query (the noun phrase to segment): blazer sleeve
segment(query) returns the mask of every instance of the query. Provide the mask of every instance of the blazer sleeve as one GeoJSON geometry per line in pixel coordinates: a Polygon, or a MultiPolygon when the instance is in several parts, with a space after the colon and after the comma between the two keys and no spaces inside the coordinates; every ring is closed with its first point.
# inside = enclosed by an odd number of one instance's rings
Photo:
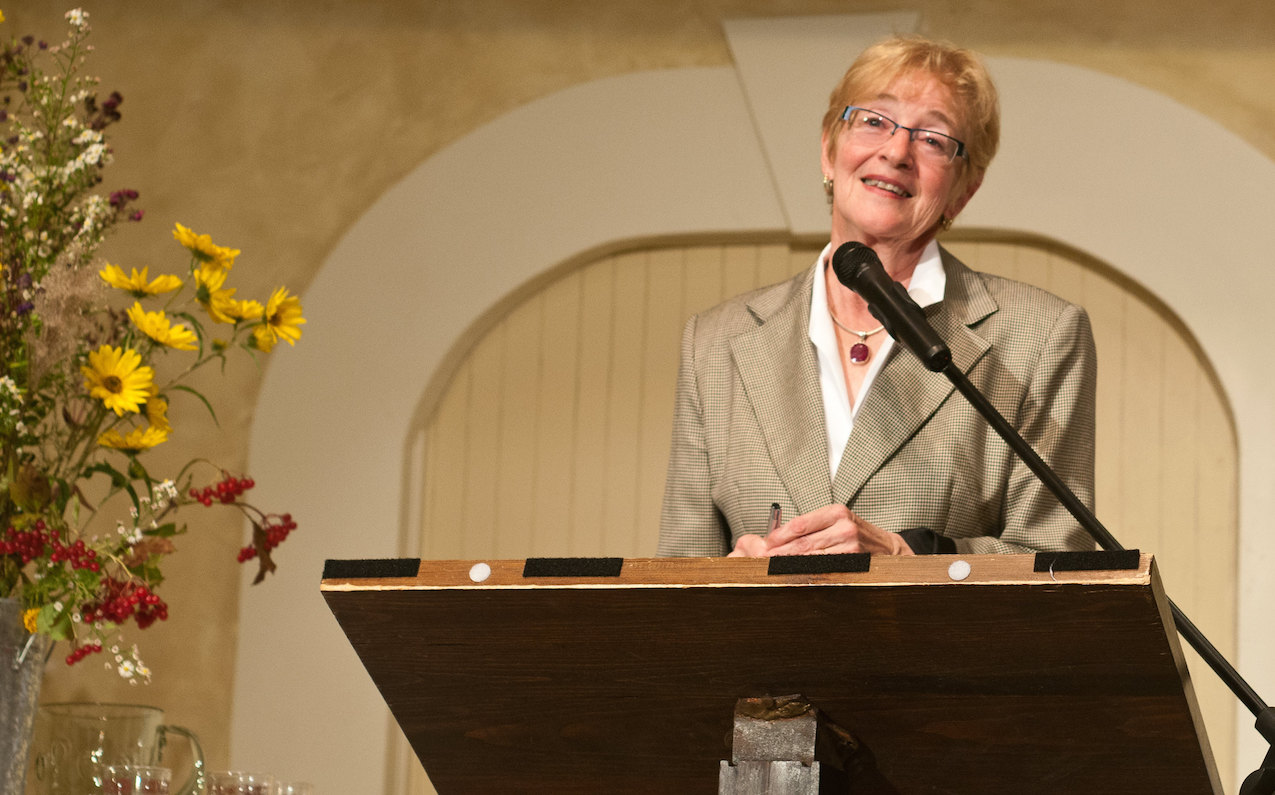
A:
{"type": "MultiPolygon", "coordinates": [[[[1018,431],[1086,506],[1093,510],[1095,438],[1096,351],[1088,315],[1083,309],[1069,303],[1052,327],[1036,361],[1013,422],[1018,431]]],[[[1081,525],[1018,457],[1013,456],[1005,486],[1004,513],[999,536],[980,536],[954,539],[959,553],[1018,553],[1040,551],[1093,549],[1093,541],[1081,525]]]]}
{"type": "Polygon", "coordinates": [[[660,533],[657,554],[662,557],[693,556],[724,556],[728,551],[729,530],[724,519],[713,503],[709,457],[695,361],[695,341],[697,317],[691,317],[685,325],[681,345],[681,356],[676,386],[672,439],[660,525],[660,533]]]}

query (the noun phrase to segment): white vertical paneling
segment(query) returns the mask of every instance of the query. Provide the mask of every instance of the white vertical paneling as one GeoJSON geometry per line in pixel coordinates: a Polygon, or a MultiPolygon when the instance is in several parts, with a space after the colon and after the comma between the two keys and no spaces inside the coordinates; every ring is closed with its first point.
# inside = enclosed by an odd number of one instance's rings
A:
{"type": "Polygon", "coordinates": [[[758,256],[758,286],[769,285],[784,281],[797,273],[811,266],[818,251],[810,248],[795,248],[785,245],[771,244],[757,246],[758,256]]]}
{"type": "Polygon", "coordinates": [[[760,253],[756,245],[732,245],[724,247],[722,254],[723,262],[723,289],[721,294],[723,298],[744,293],[753,289],[761,284],[759,263],[760,253]]]}
{"type": "MultiPolygon", "coordinates": [[[[794,275],[802,270],[812,267],[822,248],[811,247],[807,248],[794,247],[787,254],[787,264],[782,273],[776,277],[773,273],[766,279],[767,283],[779,282],[786,276],[794,275]]],[[[776,267],[779,267],[779,255],[776,251],[776,267]]]]}
{"type": "MultiPolygon", "coordinates": [[[[1223,396],[1212,378],[1197,379],[1197,418],[1196,488],[1199,507],[1194,526],[1176,530],[1194,541],[1183,562],[1173,561],[1174,565],[1190,572],[1196,581],[1196,593],[1190,606],[1184,608],[1195,623],[1228,659],[1235,662],[1237,612],[1238,506],[1238,462],[1234,425],[1223,396]]],[[[1232,758],[1236,744],[1236,698],[1192,653],[1189,659],[1212,747],[1218,760],[1232,758]]]]}
{"type": "Polygon", "coordinates": [[[463,532],[465,489],[464,473],[469,450],[467,409],[470,391],[470,367],[466,362],[453,378],[452,386],[443,396],[428,434],[430,459],[425,468],[428,492],[423,513],[432,531],[422,534],[421,546],[422,555],[434,558],[463,558],[459,541],[463,532]]]}
{"type": "Polygon", "coordinates": [[[640,497],[635,488],[639,459],[640,422],[642,417],[642,373],[644,326],[647,319],[646,305],[647,257],[641,252],[621,255],[614,259],[610,310],[613,328],[607,377],[605,443],[602,522],[595,530],[599,543],[597,554],[636,556],[641,548],[637,543],[637,527],[634,522],[640,497]]]}
{"type": "Polygon", "coordinates": [[[544,296],[536,296],[509,314],[503,324],[504,343],[501,353],[500,401],[496,408],[501,440],[499,448],[491,453],[497,459],[494,521],[495,549],[501,551],[535,547],[534,507],[539,484],[538,471],[532,464],[536,459],[537,432],[542,419],[534,409],[532,397],[540,392],[544,296]]]}
{"type": "Polygon", "coordinates": [[[1123,396],[1120,420],[1124,429],[1120,459],[1124,462],[1142,461],[1143,465],[1125,467],[1122,479],[1124,486],[1119,503],[1121,524],[1117,536],[1129,547],[1138,547],[1156,551],[1161,549],[1165,517],[1162,471],[1163,460],[1146,460],[1144,454],[1149,450],[1166,451],[1166,440],[1163,436],[1163,395],[1160,385],[1166,374],[1163,370],[1165,325],[1148,305],[1126,295],[1123,331],[1124,365],[1119,374],[1123,396]]]}
{"type": "Polygon", "coordinates": [[[642,359],[638,366],[641,374],[641,402],[637,445],[639,454],[635,485],[639,495],[634,520],[634,548],[642,555],[653,555],[655,551],[655,533],[651,530],[658,526],[660,504],[652,495],[662,494],[667,467],[677,363],[679,359],[680,333],[687,318],[682,314],[684,261],[682,249],[665,249],[649,251],[646,266],[647,282],[642,359]]]}
{"type": "MultiPolygon", "coordinates": [[[[561,549],[569,530],[572,487],[571,467],[575,436],[576,396],[575,381],[580,359],[577,350],[577,340],[580,335],[579,308],[581,297],[581,279],[573,278],[560,280],[542,291],[541,336],[538,340],[540,371],[533,400],[529,401],[536,426],[535,453],[530,465],[536,474],[531,548],[545,555],[547,550],[561,549]]],[[[508,549],[508,554],[516,558],[521,553],[508,549]]]]}
{"type": "Polygon", "coordinates": [[[610,391],[610,368],[613,357],[613,287],[615,264],[613,257],[581,271],[580,332],[578,338],[579,367],[576,374],[575,442],[571,469],[573,485],[569,513],[563,518],[570,525],[570,534],[561,554],[584,555],[601,555],[603,550],[601,531],[605,518],[606,465],[608,418],[614,396],[610,391]]]}
{"type": "Polygon", "coordinates": [[[495,547],[497,525],[496,521],[495,500],[499,489],[498,464],[502,440],[499,419],[501,415],[502,352],[509,327],[503,324],[477,345],[467,362],[469,369],[469,399],[466,409],[468,429],[465,438],[467,447],[463,460],[464,496],[461,515],[455,525],[460,534],[460,549],[464,559],[491,556],[495,547]]]}
{"type": "Polygon", "coordinates": [[[698,246],[685,250],[685,269],[683,281],[682,312],[683,317],[687,317],[710,308],[722,300],[724,285],[722,271],[722,251],[720,246],[698,246]]]}
{"type": "MultiPolygon", "coordinates": [[[[1123,372],[1125,351],[1122,341],[1124,300],[1126,292],[1114,282],[1091,270],[1086,270],[1084,278],[1084,305],[1090,315],[1098,357],[1098,387],[1096,399],[1096,473],[1095,504],[1100,516],[1106,521],[1115,522],[1118,518],[1118,504],[1125,487],[1122,451],[1125,433],[1121,418],[1125,392],[1120,387],[1119,373],[1123,372]]],[[[1119,529],[1113,525],[1113,532],[1119,529]]]]}
{"type": "Polygon", "coordinates": [[[1047,265],[1048,271],[1048,283],[1044,286],[1051,292],[1071,302],[1084,305],[1085,289],[1085,277],[1089,269],[1083,268],[1054,252],[1050,252],[1047,265]]]}
{"type": "Polygon", "coordinates": [[[1199,435],[1199,382],[1204,376],[1198,367],[1182,366],[1193,358],[1186,340],[1164,327],[1161,337],[1161,360],[1156,364],[1161,377],[1157,380],[1155,400],[1161,407],[1159,436],[1163,453],[1158,462],[1159,487],[1156,491],[1162,510],[1159,520],[1162,529],[1155,549],[1163,564],[1161,573],[1166,587],[1180,606],[1189,611],[1197,604],[1198,583],[1191,569],[1184,567],[1194,556],[1194,533],[1176,531],[1180,528],[1196,528],[1201,522],[1198,487],[1201,446],[1205,441],[1199,435]]]}

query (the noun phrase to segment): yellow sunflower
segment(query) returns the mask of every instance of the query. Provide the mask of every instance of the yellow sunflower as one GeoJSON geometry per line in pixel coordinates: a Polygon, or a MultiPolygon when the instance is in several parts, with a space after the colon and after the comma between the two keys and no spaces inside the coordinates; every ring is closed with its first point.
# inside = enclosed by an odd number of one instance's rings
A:
{"type": "Polygon", "coordinates": [[[213,243],[210,236],[206,234],[198,234],[178,223],[173,232],[173,236],[181,245],[190,250],[199,262],[224,270],[232,267],[237,256],[241,253],[240,250],[219,246],[213,243]]]}
{"type": "Polygon", "coordinates": [[[224,313],[238,321],[255,321],[261,319],[264,313],[265,309],[261,303],[255,300],[243,300],[231,299],[224,308],[224,313]]]}
{"type": "Polygon", "coordinates": [[[173,430],[166,416],[168,405],[165,399],[158,396],[158,390],[152,387],[150,395],[145,404],[145,415],[150,426],[169,433],[173,430]]]}
{"type": "Polygon", "coordinates": [[[281,338],[293,346],[301,334],[300,324],[307,323],[302,314],[302,307],[298,296],[289,296],[286,288],[280,287],[274,291],[267,303],[262,323],[253,329],[253,337],[256,347],[268,353],[281,338]]]}
{"type": "Polygon", "coordinates": [[[85,378],[84,387],[89,390],[91,396],[102,400],[105,406],[121,417],[125,411],[137,412],[146,400],[153,385],[153,369],[148,366],[142,366],[140,354],[133,350],[103,345],[96,351],[88,353],[88,365],[80,367],[85,378]]]}
{"type": "Polygon", "coordinates": [[[38,626],[37,619],[40,612],[40,608],[32,608],[23,612],[23,623],[24,627],[29,633],[34,634],[38,631],[38,626]]]}
{"type": "Polygon", "coordinates": [[[198,346],[196,333],[180,324],[173,325],[163,311],[146,312],[137,301],[127,312],[128,316],[136,327],[154,341],[171,348],[179,350],[196,350],[198,346]]]}
{"type": "Polygon", "coordinates": [[[113,429],[106,430],[98,439],[98,445],[123,451],[131,454],[135,454],[156,446],[166,441],[168,437],[168,431],[154,426],[143,428],[133,428],[126,436],[113,429]]]}
{"type": "Polygon", "coordinates": [[[148,282],[148,268],[144,266],[140,272],[135,268],[131,268],[131,275],[125,276],[122,268],[108,263],[103,270],[99,271],[100,277],[110,286],[131,292],[135,298],[139,298],[169,292],[182,287],[182,279],[172,274],[163,274],[148,282]]]}
{"type": "Polygon", "coordinates": [[[198,267],[194,272],[196,287],[196,298],[212,320],[221,323],[233,324],[237,321],[234,315],[233,298],[236,288],[224,288],[226,270],[205,264],[198,267]]]}

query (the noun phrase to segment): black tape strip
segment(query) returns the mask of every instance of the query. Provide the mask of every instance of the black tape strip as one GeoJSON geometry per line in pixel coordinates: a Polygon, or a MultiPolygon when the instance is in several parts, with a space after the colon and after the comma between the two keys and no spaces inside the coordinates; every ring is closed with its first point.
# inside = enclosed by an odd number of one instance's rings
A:
{"type": "Polygon", "coordinates": [[[1099,551],[1043,552],[1036,553],[1034,565],[1034,572],[1088,571],[1093,570],[1137,570],[1140,564],[1140,552],[1137,548],[1131,550],[1099,551]]]}
{"type": "Polygon", "coordinates": [[[850,573],[864,573],[870,570],[870,553],[844,553],[842,554],[822,554],[791,556],[779,556],[769,558],[768,575],[801,574],[850,573]]]}
{"type": "Polygon", "coordinates": [[[420,567],[420,558],[401,559],[326,560],[324,568],[323,579],[368,579],[416,577],[420,567]]]}
{"type": "Polygon", "coordinates": [[[542,577],[618,577],[621,573],[624,558],[597,558],[578,557],[574,558],[529,558],[524,562],[523,578],[542,577]]]}

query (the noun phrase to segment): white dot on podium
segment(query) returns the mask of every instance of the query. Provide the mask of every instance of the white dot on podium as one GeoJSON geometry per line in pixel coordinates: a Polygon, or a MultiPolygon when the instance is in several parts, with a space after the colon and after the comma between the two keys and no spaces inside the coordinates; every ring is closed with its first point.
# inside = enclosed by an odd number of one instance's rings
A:
{"type": "Polygon", "coordinates": [[[966,579],[971,572],[971,566],[969,562],[964,560],[956,560],[949,566],[948,573],[950,579],[958,581],[966,579]]]}
{"type": "Polygon", "coordinates": [[[486,581],[491,574],[491,569],[490,565],[484,562],[480,562],[474,564],[469,571],[470,580],[476,583],[486,581]]]}

